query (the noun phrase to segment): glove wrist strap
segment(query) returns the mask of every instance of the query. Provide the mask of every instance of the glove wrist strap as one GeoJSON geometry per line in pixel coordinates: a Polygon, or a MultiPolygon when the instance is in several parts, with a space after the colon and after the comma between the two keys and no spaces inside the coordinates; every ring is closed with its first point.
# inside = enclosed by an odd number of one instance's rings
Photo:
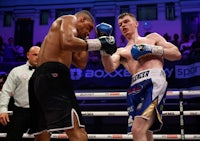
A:
{"type": "Polygon", "coordinates": [[[157,56],[162,56],[164,54],[164,50],[162,46],[153,46],[152,49],[152,54],[159,55],[157,56]]]}
{"type": "Polygon", "coordinates": [[[87,44],[88,51],[96,51],[101,49],[101,41],[100,43],[99,39],[88,39],[86,40],[87,44]]]}

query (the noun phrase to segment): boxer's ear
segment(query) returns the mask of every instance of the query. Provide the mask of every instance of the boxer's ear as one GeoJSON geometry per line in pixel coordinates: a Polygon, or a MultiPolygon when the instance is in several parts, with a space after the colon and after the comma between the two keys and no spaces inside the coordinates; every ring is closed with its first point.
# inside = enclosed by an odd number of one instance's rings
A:
{"type": "Polygon", "coordinates": [[[84,17],[80,17],[80,21],[83,22],[84,22],[86,18],[84,17]]]}

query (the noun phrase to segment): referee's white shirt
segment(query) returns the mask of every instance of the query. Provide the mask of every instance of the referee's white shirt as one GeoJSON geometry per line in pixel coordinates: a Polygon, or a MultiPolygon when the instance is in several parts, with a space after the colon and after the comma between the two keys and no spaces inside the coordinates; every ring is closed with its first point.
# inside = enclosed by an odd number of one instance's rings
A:
{"type": "Polygon", "coordinates": [[[13,96],[14,100],[14,104],[18,107],[25,108],[29,108],[28,88],[28,82],[34,71],[34,69],[30,70],[29,71],[29,67],[30,65],[28,61],[27,60],[26,64],[13,68],[8,75],[6,80],[0,93],[0,114],[8,111],[8,106],[11,96],[13,96]]]}

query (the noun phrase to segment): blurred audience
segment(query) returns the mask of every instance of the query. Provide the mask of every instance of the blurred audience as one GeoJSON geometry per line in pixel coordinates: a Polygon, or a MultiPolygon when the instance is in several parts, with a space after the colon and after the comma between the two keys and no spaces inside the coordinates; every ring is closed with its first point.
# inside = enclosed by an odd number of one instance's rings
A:
{"type": "Polygon", "coordinates": [[[3,62],[3,58],[4,50],[5,46],[4,48],[4,44],[2,36],[0,36],[0,62],[3,62]]]}
{"type": "Polygon", "coordinates": [[[179,35],[176,33],[173,35],[173,40],[170,42],[179,48],[180,49],[179,35]]]}
{"type": "Polygon", "coordinates": [[[187,59],[190,55],[192,50],[191,47],[192,43],[194,42],[196,38],[194,34],[189,34],[191,35],[186,34],[185,37],[185,42],[181,43],[180,46],[180,50],[182,54],[182,58],[185,59],[187,59]]]}
{"type": "Polygon", "coordinates": [[[22,62],[26,61],[26,58],[24,54],[24,47],[20,45],[16,45],[15,47],[14,45],[13,51],[14,49],[15,61],[18,62],[22,62]]]}
{"type": "Polygon", "coordinates": [[[10,37],[8,40],[8,42],[9,43],[5,44],[4,53],[4,62],[11,62],[15,61],[14,48],[15,44],[14,46],[14,38],[10,37]]]}
{"type": "Polygon", "coordinates": [[[191,47],[192,53],[191,51],[191,56],[197,58],[196,60],[199,61],[200,57],[200,31],[199,33],[198,31],[196,40],[192,43],[191,47]]]}

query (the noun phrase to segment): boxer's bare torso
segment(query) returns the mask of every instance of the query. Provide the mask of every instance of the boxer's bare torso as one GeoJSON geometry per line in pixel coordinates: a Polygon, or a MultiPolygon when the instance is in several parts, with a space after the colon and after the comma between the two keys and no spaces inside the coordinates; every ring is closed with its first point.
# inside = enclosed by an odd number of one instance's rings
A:
{"type": "MultiPolygon", "coordinates": [[[[85,41],[83,39],[87,37],[91,31],[93,27],[93,23],[89,22],[91,21],[86,21],[82,23],[78,22],[81,21],[75,16],[71,15],[67,15],[61,17],[54,21],[48,33],[44,39],[41,48],[39,56],[39,61],[38,66],[46,62],[59,62],[64,64],[69,68],[71,64],[75,64],[82,63],[84,59],[85,60],[87,59],[87,53],[86,48],[87,50],[87,45],[85,41]],[[80,57],[84,57],[80,59],[79,60],[80,57]],[[79,34],[78,32],[79,29],[79,34]]],[[[83,63],[86,64],[86,61],[83,63]]]]}
{"type": "MultiPolygon", "coordinates": [[[[45,38],[41,47],[41,51],[39,55],[39,62],[38,64],[40,65],[46,62],[52,61],[55,62],[59,62],[64,64],[69,67],[71,63],[72,55],[72,51],[70,50],[68,50],[62,47],[63,46],[62,44],[61,37],[62,39],[61,29],[61,25],[63,21],[63,19],[59,18],[61,19],[58,19],[53,23],[51,28],[45,38]]],[[[72,17],[65,17],[64,21],[65,20],[69,19],[69,21],[74,21],[74,18],[72,17]]]]}
{"type": "Polygon", "coordinates": [[[162,36],[157,33],[151,33],[144,37],[141,37],[138,33],[138,32],[137,28],[139,24],[134,16],[128,15],[128,14],[118,18],[118,22],[120,29],[120,30],[125,37],[128,41],[128,44],[124,47],[122,47],[118,48],[116,53],[109,57],[102,57],[102,62],[106,71],[108,72],[112,72],[116,69],[117,69],[120,64],[122,64],[132,75],[140,71],[148,69],[161,68],[162,70],[163,66],[163,59],[166,59],[172,61],[180,59],[181,56],[179,51],[178,48],[169,42],[166,41],[162,36]],[[143,56],[138,60],[134,60],[132,54],[131,55],[131,50],[134,44],[138,45],[142,44],[146,44],[152,46],[159,46],[163,47],[164,52],[163,56],[154,55],[150,54],[143,56]]]}
{"type": "Polygon", "coordinates": [[[151,39],[151,38],[142,37],[138,37],[138,39],[136,39],[136,42],[130,40],[126,46],[127,47],[118,48],[118,51],[117,51],[120,57],[120,63],[132,74],[134,74],[140,71],[148,69],[157,68],[163,68],[163,58],[158,56],[153,55],[149,55],[144,57],[137,61],[133,59],[132,55],[131,54],[131,48],[132,48],[134,44],[145,44],[156,45],[156,41],[151,39]]]}

